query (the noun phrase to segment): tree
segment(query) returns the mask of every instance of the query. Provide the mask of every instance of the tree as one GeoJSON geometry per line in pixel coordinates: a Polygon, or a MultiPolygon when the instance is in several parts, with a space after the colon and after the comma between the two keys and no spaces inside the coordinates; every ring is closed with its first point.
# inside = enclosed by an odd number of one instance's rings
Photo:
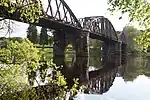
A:
{"type": "MultiPolygon", "coordinates": [[[[38,49],[34,47],[34,46],[28,39],[24,39],[24,40],[20,42],[16,41],[7,41],[6,46],[0,49],[0,96],[0,100],[18,100],[16,99],[23,100],[49,100],[64,100],[68,90],[70,90],[72,96],[73,94],[74,96],[74,92],[77,92],[77,88],[78,84],[77,80],[74,80],[74,84],[71,89],[67,86],[67,83],[65,78],[58,69],[58,68],[55,64],[54,65],[50,59],[45,59],[45,63],[41,62],[41,57],[42,55],[38,49]],[[37,81],[35,72],[42,67],[41,66],[47,67],[42,71],[45,72],[50,68],[52,70],[52,74],[50,74],[47,78],[47,83],[43,86],[38,85],[38,87],[33,87],[33,82],[37,81]],[[32,84],[28,85],[28,82],[32,84]]],[[[43,75],[40,75],[43,80],[43,75]]],[[[46,55],[48,54],[44,54],[44,56],[46,55]]]]}
{"type": "Polygon", "coordinates": [[[40,38],[40,44],[43,45],[47,45],[48,43],[48,38],[47,29],[42,27],[41,29],[40,38]]]}
{"type": "Polygon", "coordinates": [[[147,1],[149,0],[109,0],[108,3],[110,5],[109,10],[113,12],[114,11],[120,10],[123,14],[127,12],[129,13],[129,14],[130,21],[136,21],[145,28],[149,28],[150,26],[150,2],[147,1]]]}
{"type": "Polygon", "coordinates": [[[35,25],[30,24],[27,30],[27,37],[32,43],[36,44],[37,42],[37,29],[35,25]]]}
{"type": "Polygon", "coordinates": [[[123,13],[121,14],[128,13],[129,13],[129,17],[130,21],[135,22],[136,22],[139,27],[143,29],[141,30],[144,30],[143,34],[139,37],[141,38],[137,38],[136,41],[139,43],[137,44],[142,44],[144,49],[148,49],[146,48],[150,46],[150,40],[149,42],[150,36],[150,28],[149,30],[150,26],[150,2],[147,0],[110,0],[108,1],[109,7],[109,9],[108,10],[114,13],[116,11],[120,11],[123,13]]]}
{"type": "Polygon", "coordinates": [[[42,15],[42,10],[40,10],[44,7],[42,7],[42,3],[41,0],[3,0],[0,2],[0,6],[3,6],[1,7],[5,9],[3,10],[1,10],[1,14],[2,14],[1,16],[3,20],[5,18],[5,14],[9,15],[8,16],[13,14],[17,12],[21,15],[20,18],[20,19],[24,21],[25,18],[27,20],[25,21],[32,23],[37,21],[42,15]]]}
{"type": "Polygon", "coordinates": [[[126,27],[127,39],[127,45],[128,43],[127,48],[128,52],[133,53],[139,50],[141,46],[139,45],[137,45],[137,41],[136,43],[135,38],[139,36],[141,33],[142,35],[142,32],[134,27],[135,26],[126,26],[125,29],[126,27]]]}
{"type": "Polygon", "coordinates": [[[150,47],[150,29],[146,29],[148,30],[143,30],[141,35],[134,40],[136,40],[138,44],[142,46],[142,50],[145,52],[147,52],[149,47],[150,47]]]}

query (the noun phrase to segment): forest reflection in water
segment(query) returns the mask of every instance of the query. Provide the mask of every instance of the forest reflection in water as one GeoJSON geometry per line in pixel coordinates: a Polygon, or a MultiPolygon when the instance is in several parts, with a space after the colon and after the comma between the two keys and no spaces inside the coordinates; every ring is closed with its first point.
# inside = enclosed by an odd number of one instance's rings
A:
{"type": "MultiPolygon", "coordinates": [[[[149,96],[150,92],[150,71],[150,57],[148,56],[145,57],[141,56],[127,56],[127,62],[124,64],[119,66],[113,67],[114,66],[110,64],[108,68],[107,66],[107,70],[108,71],[104,70],[104,66],[100,66],[102,67],[103,71],[99,72],[104,75],[102,77],[102,75],[98,78],[107,77],[107,79],[104,83],[106,84],[104,85],[103,86],[106,89],[102,90],[101,91],[101,95],[89,94],[81,94],[78,96],[78,100],[102,100],[100,99],[109,100],[149,100],[150,98],[149,96]],[[114,73],[114,78],[112,83],[108,87],[109,82],[111,78],[110,78],[107,76],[111,74],[114,73]]],[[[93,65],[95,64],[91,63],[93,68],[94,67],[93,65]]],[[[96,59],[96,55],[95,58],[91,58],[94,59],[96,59]]],[[[96,90],[96,85],[94,89],[96,90]]],[[[91,62],[93,62],[92,60],[91,62]]],[[[96,67],[97,69],[97,66],[96,67]]],[[[102,88],[102,85],[101,87],[102,88]]]]}

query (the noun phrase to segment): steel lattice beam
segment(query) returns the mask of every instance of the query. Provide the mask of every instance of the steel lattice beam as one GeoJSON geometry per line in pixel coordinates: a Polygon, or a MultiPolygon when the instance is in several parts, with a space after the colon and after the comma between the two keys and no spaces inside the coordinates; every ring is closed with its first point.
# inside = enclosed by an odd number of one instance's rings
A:
{"type": "Polygon", "coordinates": [[[116,32],[113,26],[110,21],[106,18],[102,16],[92,16],[94,17],[90,17],[80,18],[79,20],[81,24],[81,25],[83,28],[84,29],[92,33],[93,34],[94,34],[105,37],[106,38],[108,38],[112,40],[118,41],[118,37],[116,32]]]}

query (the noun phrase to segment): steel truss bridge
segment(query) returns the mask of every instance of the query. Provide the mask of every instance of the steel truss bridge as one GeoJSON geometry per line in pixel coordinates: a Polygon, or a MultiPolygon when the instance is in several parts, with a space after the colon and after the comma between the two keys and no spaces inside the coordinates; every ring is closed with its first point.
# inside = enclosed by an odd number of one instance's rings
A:
{"type": "MultiPolygon", "coordinates": [[[[76,74],[81,80],[85,80],[82,78],[88,78],[86,79],[91,80],[87,83],[90,84],[91,91],[100,94],[108,90],[109,87],[111,86],[114,79],[114,72],[116,72],[116,68],[113,72],[111,76],[111,74],[106,75],[109,77],[104,78],[104,75],[100,74],[101,72],[102,71],[91,72],[87,72],[86,68],[87,69],[89,53],[89,45],[88,40],[89,38],[96,39],[100,40],[104,42],[103,49],[104,56],[105,55],[107,55],[109,50],[111,50],[114,54],[125,55],[126,51],[126,39],[124,34],[120,34],[123,38],[118,37],[118,36],[112,24],[108,19],[103,16],[93,16],[81,18],[78,19],[70,8],[64,0],[46,0],[47,4],[42,7],[40,11],[42,16],[34,22],[29,22],[24,15],[23,16],[21,11],[26,9],[32,5],[33,6],[37,6],[38,1],[36,0],[30,4],[29,1],[31,0],[19,0],[22,3],[19,5],[23,5],[25,6],[21,6],[17,5],[18,0],[11,0],[14,2],[10,0],[7,6],[5,5],[0,5],[0,17],[5,19],[9,19],[25,23],[33,24],[39,26],[53,30],[54,38],[54,62],[58,65],[64,65],[64,53],[65,49],[70,42],[73,46],[73,48],[76,52],[75,56],[76,56],[73,66],[73,70],[78,70],[78,72],[73,73],[72,78],[76,74]],[[14,12],[9,11],[11,7],[15,7],[14,12]],[[107,80],[110,79],[110,81],[107,85],[106,79],[107,80]],[[59,59],[62,58],[62,59],[58,61],[57,58],[59,55],[59,59]],[[102,89],[106,86],[107,90],[102,89]],[[83,62],[85,63],[81,63],[81,59],[83,62]],[[92,77],[96,77],[93,80],[92,77]],[[93,74],[95,73],[100,73],[98,74],[93,74]],[[85,74],[80,74],[83,73],[85,74]],[[88,73],[89,75],[86,74],[88,73]],[[97,75],[99,76],[94,76],[97,75]]],[[[30,10],[27,10],[23,13],[26,14],[33,12],[30,10]]],[[[107,57],[104,57],[103,60],[108,60],[107,57]]],[[[62,72],[65,74],[67,72],[63,70],[62,72]]],[[[36,13],[35,13],[31,15],[36,15],[36,13]]],[[[117,58],[113,58],[111,59],[115,59],[117,58]]],[[[65,70],[68,68],[64,68],[65,70]]]]}

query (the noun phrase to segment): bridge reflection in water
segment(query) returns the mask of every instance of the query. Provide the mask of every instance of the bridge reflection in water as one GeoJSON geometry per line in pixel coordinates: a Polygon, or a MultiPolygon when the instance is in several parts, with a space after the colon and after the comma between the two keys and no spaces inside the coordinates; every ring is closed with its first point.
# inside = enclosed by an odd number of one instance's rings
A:
{"type": "Polygon", "coordinates": [[[89,82],[89,92],[86,93],[98,94],[102,94],[108,91],[109,89],[113,84],[114,80],[117,74],[118,75],[123,75],[124,73],[123,74],[125,66],[123,65],[118,66],[114,63],[108,63],[104,65],[103,66],[102,68],[98,70],[92,71],[89,72],[89,79],[90,77],[89,82]],[[120,70],[122,71],[119,71],[120,70]]]}
{"type": "MultiPolygon", "coordinates": [[[[64,58],[64,57],[57,56],[57,58],[55,55],[55,61],[58,62],[58,66],[60,64],[64,66],[63,69],[61,69],[62,72],[66,78],[68,83],[68,85],[70,88],[73,84],[73,78],[78,78],[80,79],[79,83],[81,84],[79,85],[85,85],[89,87],[84,91],[84,93],[91,94],[102,94],[108,91],[109,89],[113,84],[114,80],[116,76],[121,76],[123,75],[125,71],[126,61],[126,56],[124,53],[123,55],[119,54],[118,55],[112,52],[104,55],[101,54],[101,56],[96,56],[97,59],[100,59],[101,57],[101,61],[96,62],[98,63],[97,66],[94,66],[93,70],[88,70],[92,67],[89,62],[92,62],[87,59],[92,58],[93,58],[92,54],[88,56],[77,56],[74,58],[74,56],[71,57],[73,57],[71,61],[70,59],[70,62],[66,62],[64,58]],[[74,63],[74,59],[75,59],[76,59],[75,61],[74,63]]],[[[102,50],[101,52],[103,52],[102,50]]]]}
{"type": "Polygon", "coordinates": [[[117,71],[117,66],[114,66],[116,65],[109,63],[111,64],[107,64],[102,68],[98,70],[89,72],[90,79],[89,84],[89,89],[90,93],[96,93],[101,94],[107,92],[112,85],[116,75],[117,71]]]}

